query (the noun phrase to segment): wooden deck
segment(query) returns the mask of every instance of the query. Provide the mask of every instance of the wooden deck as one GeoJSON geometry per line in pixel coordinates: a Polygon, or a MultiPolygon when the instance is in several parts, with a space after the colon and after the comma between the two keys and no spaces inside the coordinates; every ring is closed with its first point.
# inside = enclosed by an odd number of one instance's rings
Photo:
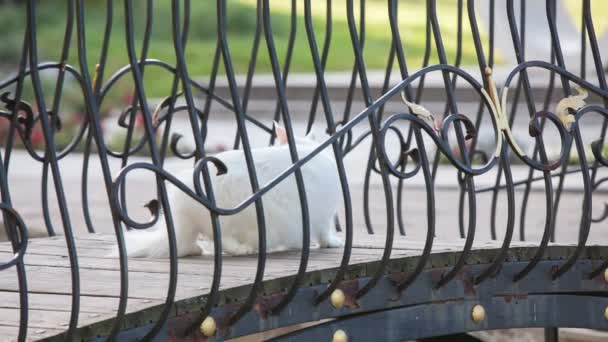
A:
{"type": "MultiPolygon", "coordinates": [[[[71,295],[70,268],[63,237],[34,239],[30,241],[25,259],[30,304],[28,340],[35,340],[56,335],[66,328],[69,320],[71,295]]],[[[101,334],[109,327],[118,303],[120,273],[117,259],[105,256],[114,244],[112,235],[91,234],[78,237],[76,242],[79,256],[81,287],[81,303],[79,328],[97,322],[95,330],[101,334]]],[[[129,289],[128,312],[132,313],[153,307],[137,320],[152,320],[165,298],[168,281],[168,261],[153,259],[130,259],[129,264],[129,289]]],[[[207,293],[212,278],[213,262],[210,256],[179,258],[179,274],[174,315],[181,310],[196,309],[198,301],[178,301],[203,296],[207,293]]],[[[221,301],[238,302],[247,292],[247,285],[251,284],[255,271],[256,257],[224,257],[221,286],[222,292],[221,301]]],[[[0,335],[3,340],[15,340],[19,323],[19,299],[16,273],[13,269],[0,272],[0,335]]],[[[288,275],[295,274],[299,261],[299,251],[269,254],[266,266],[264,290],[270,292],[279,291],[289,283],[288,275]]],[[[342,249],[317,249],[311,251],[308,270],[310,282],[317,284],[331,279],[332,269],[338,266],[342,255],[342,249]]],[[[351,265],[374,262],[380,259],[384,245],[384,236],[359,234],[352,250],[351,265]]],[[[391,258],[412,261],[420,254],[423,243],[397,237],[391,258]]],[[[449,242],[435,241],[433,253],[457,253],[462,249],[463,240],[453,240],[449,242]]],[[[502,242],[483,242],[476,245],[474,259],[483,255],[490,260],[502,242]]],[[[0,251],[5,259],[12,255],[9,243],[1,243],[0,251]]],[[[534,245],[534,243],[517,243],[512,245],[522,247],[534,245]]],[[[138,325],[131,319],[127,325],[138,325]]]]}
{"type": "MultiPolygon", "coordinates": [[[[92,330],[102,335],[110,328],[118,303],[120,273],[117,259],[106,256],[114,242],[107,200],[99,179],[93,178],[89,189],[91,196],[89,203],[95,227],[101,234],[86,234],[81,210],[79,174],[81,157],[67,156],[61,163],[78,251],[81,287],[79,327],[94,325],[92,330]]],[[[30,239],[25,259],[29,296],[29,321],[28,340],[35,340],[59,334],[67,328],[70,315],[71,293],[70,268],[64,237],[30,239]]],[[[128,315],[125,327],[137,326],[157,318],[167,292],[169,260],[131,259],[129,263],[129,296],[127,312],[140,314],[128,315]]],[[[382,188],[373,181],[370,193],[370,208],[377,235],[368,235],[365,230],[362,212],[362,194],[360,180],[354,179],[352,189],[355,241],[350,264],[349,277],[368,275],[384,251],[384,206],[382,188]],[[366,263],[365,267],[356,266],[366,263]]],[[[425,190],[418,185],[405,188],[404,219],[407,237],[396,236],[392,256],[397,261],[388,266],[407,268],[420,254],[426,232],[426,211],[425,190]]],[[[11,191],[15,207],[25,219],[31,234],[45,235],[39,192],[40,167],[32,164],[27,155],[15,151],[15,168],[24,171],[11,175],[11,191]]],[[[441,186],[436,192],[436,237],[430,267],[434,261],[442,267],[453,262],[463,243],[458,237],[457,214],[458,192],[441,186]]],[[[172,315],[199,309],[212,280],[213,262],[211,256],[180,258],[176,300],[172,315]]],[[[220,301],[238,302],[243,299],[254,276],[257,258],[251,257],[224,257],[220,301]]],[[[15,340],[19,324],[19,295],[15,268],[0,271],[0,341],[15,340]]],[[[266,266],[264,292],[273,293],[288,287],[299,264],[299,251],[269,255],[266,266]]],[[[580,217],[581,193],[569,190],[561,197],[561,207],[575,210],[561,210],[558,215],[557,234],[559,246],[565,246],[577,240],[580,217]]],[[[485,260],[493,260],[501,241],[489,242],[491,192],[478,195],[478,210],[475,252],[468,261],[481,257],[485,260]]],[[[333,276],[333,268],[337,267],[342,256],[342,249],[311,250],[307,280],[309,284],[327,283],[333,276]]],[[[515,233],[512,246],[536,246],[540,240],[544,226],[544,192],[533,191],[530,198],[526,231],[527,243],[517,242],[519,235],[515,233]]],[[[141,205],[151,199],[155,193],[150,175],[145,174],[133,179],[128,192],[129,212],[136,217],[148,217],[149,213],[141,205]]],[[[592,226],[588,244],[607,245],[608,230],[604,229],[604,222],[592,226]]],[[[59,235],[62,230],[56,204],[51,200],[51,218],[59,235]]],[[[606,191],[594,196],[594,214],[600,212],[607,197],[606,191]]],[[[5,261],[13,254],[9,242],[0,242],[0,255],[5,261]]],[[[498,238],[504,237],[505,209],[498,212],[498,238]]],[[[440,170],[439,183],[455,178],[452,173],[440,170]]],[[[361,168],[362,159],[352,159],[351,169],[361,168]]],[[[533,254],[530,247],[520,260],[525,260],[533,254]]],[[[518,190],[515,197],[519,206],[522,195],[518,190]]],[[[493,184],[492,178],[479,184],[493,184]]],[[[516,248],[509,253],[518,253],[516,248]]]]}

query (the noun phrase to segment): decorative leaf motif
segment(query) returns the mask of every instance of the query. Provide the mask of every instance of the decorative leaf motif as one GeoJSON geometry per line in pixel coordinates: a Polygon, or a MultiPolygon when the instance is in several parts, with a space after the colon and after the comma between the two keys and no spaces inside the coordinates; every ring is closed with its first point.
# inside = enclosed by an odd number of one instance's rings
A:
{"type": "Polygon", "coordinates": [[[569,109],[577,111],[586,105],[585,99],[588,97],[587,91],[577,85],[574,87],[578,94],[576,95],[571,95],[563,99],[558,102],[555,108],[555,113],[557,114],[565,128],[569,130],[571,126],[575,121],[575,116],[569,113],[569,109]]]}
{"type": "Polygon", "coordinates": [[[402,100],[410,109],[413,114],[417,116],[422,118],[423,120],[427,120],[436,131],[437,129],[434,117],[432,113],[424,107],[421,105],[411,102],[408,101],[405,96],[403,92],[402,91],[401,96],[402,100]]]}

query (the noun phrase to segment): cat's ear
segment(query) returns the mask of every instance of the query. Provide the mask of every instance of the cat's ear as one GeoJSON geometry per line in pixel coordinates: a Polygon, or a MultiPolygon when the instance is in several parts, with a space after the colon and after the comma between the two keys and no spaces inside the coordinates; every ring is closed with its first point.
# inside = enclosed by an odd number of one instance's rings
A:
{"type": "Polygon", "coordinates": [[[278,141],[279,145],[284,145],[288,143],[287,133],[284,127],[280,126],[280,124],[275,121],[273,121],[275,133],[278,141]]]}

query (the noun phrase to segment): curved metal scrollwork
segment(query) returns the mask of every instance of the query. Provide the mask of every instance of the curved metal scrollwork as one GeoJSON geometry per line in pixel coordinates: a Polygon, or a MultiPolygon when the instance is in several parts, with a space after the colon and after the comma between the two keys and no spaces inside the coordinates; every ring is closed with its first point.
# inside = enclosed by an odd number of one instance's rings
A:
{"type": "MultiPolygon", "coordinates": [[[[324,3],[321,22],[311,0],[304,0],[302,14],[297,0],[290,0],[285,50],[273,29],[273,4],[268,0],[257,0],[249,10],[256,23],[243,83],[237,76],[231,50],[230,12],[225,0],[215,1],[217,22],[209,74],[204,82],[191,75],[186,53],[194,4],[189,0],[172,0],[168,23],[155,21],[154,2],[123,0],[125,53],[129,63],[115,70],[107,70],[116,1],[105,0],[106,17],[101,47],[93,75],[88,54],[84,0],[67,0],[65,31],[58,61],[38,63],[38,1],[27,0],[24,9],[23,46],[15,75],[0,82],[0,121],[8,127],[0,163],[0,207],[13,251],[0,265],[0,271],[16,267],[19,284],[20,314],[19,341],[25,340],[28,326],[27,285],[24,262],[28,244],[27,217],[22,218],[10,199],[9,174],[19,171],[9,163],[18,148],[41,168],[41,213],[48,236],[63,231],[70,265],[71,298],[66,337],[69,341],[77,336],[80,311],[80,274],[72,220],[74,208],[69,208],[60,161],[69,156],[82,158],[80,205],[88,233],[100,230],[92,216],[90,181],[99,180],[111,209],[113,232],[119,256],[120,287],[116,316],[106,337],[115,340],[126,321],[127,297],[137,289],[129,288],[125,229],[146,230],[165,220],[169,250],[169,279],[163,305],[143,339],[154,339],[171,316],[177,289],[177,244],[168,188],[183,193],[209,212],[213,231],[213,274],[207,299],[184,332],[191,337],[206,317],[217,317],[222,269],[222,218],[255,207],[258,247],[253,278],[241,301],[222,312],[221,330],[225,332],[253,316],[283,315],[307,285],[304,278],[309,270],[311,224],[302,168],[325,149],[334,159],[340,185],[342,211],[335,217],[336,229],[344,235],[345,245],[333,276],[307,298],[321,311],[335,290],[344,290],[353,307],[373,296],[389,269],[396,239],[408,239],[413,225],[408,219],[409,189],[424,193],[425,216],[417,225],[426,226],[416,265],[407,265],[408,272],[392,277],[391,289],[403,294],[421,277],[446,229],[454,229],[464,244],[452,266],[433,276],[432,292],[447,287],[465,271],[481,228],[480,194],[491,191],[489,237],[503,242],[490,261],[470,276],[474,287],[501,276],[517,231],[521,240],[526,240],[527,220],[533,210],[532,187],[538,182],[545,210],[540,241],[526,264],[511,265],[510,280],[518,283],[540,268],[550,242],[555,241],[565,177],[578,177],[582,185],[578,237],[570,255],[550,272],[554,280],[565,275],[579,262],[594,228],[608,221],[608,201],[594,214],[599,192],[608,184],[607,169],[608,88],[589,0],[582,0],[581,69],[575,73],[566,67],[556,17],[556,0],[545,0],[550,50],[546,60],[527,60],[526,1],[507,0],[505,9],[498,11],[493,0],[487,2],[487,33],[480,32],[474,0],[459,0],[452,5],[426,0],[425,42],[421,65],[414,65],[405,57],[410,37],[400,30],[399,0],[385,3],[345,0],[347,32],[336,36],[336,4],[329,0],[324,3]],[[271,303],[259,308],[267,258],[264,196],[289,177],[295,178],[300,203],[302,247],[292,279],[271,303]],[[210,172],[229,174],[233,171],[207,146],[213,120],[219,119],[211,104],[234,116],[221,118],[237,125],[229,143],[243,151],[250,195],[234,207],[218,206],[210,172]],[[273,144],[276,137],[271,121],[280,121],[286,128],[291,165],[265,184],[260,184],[252,151],[254,143],[248,131],[252,126],[264,133],[264,141],[273,144]],[[370,6],[386,6],[385,31],[390,33],[386,67],[378,83],[366,65],[370,6]],[[369,234],[382,234],[383,249],[367,279],[352,290],[352,280],[345,280],[356,238],[369,234]],[[312,62],[310,108],[290,99],[290,74],[299,43],[305,43],[312,62]],[[328,70],[336,37],[347,37],[352,51],[348,74],[343,97],[328,85],[328,70]],[[142,220],[129,209],[128,176],[142,171],[153,175],[155,193],[145,205],[151,214],[142,220]],[[454,171],[455,211],[453,227],[438,227],[438,218],[445,212],[437,175],[444,170],[454,171]],[[262,59],[269,61],[272,80],[267,116],[257,114],[251,103],[257,100],[255,77],[262,59]],[[497,16],[504,15],[515,54],[513,65],[495,65],[497,16]],[[155,59],[150,50],[154,29],[169,25],[175,62],[155,59]],[[72,130],[62,106],[68,77],[82,95],[84,108],[72,130]],[[316,124],[324,127],[328,135],[310,154],[300,156],[294,141],[301,125],[308,134],[316,124]],[[437,6],[452,6],[456,28],[455,60],[450,62],[437,6]],[[151,68],[171,80],[170,90],[154,103],[147,95],[145,87],[151,68]],[[165,163],[178,159],[192,162],[192,187],[171,173],[165,163]],[[347,159],[361,151],[366,157],[361,163],[362,182],[353,182],[347,159]],[[111,93],[132,80],[127,103],[113,104],[111,93]],[[599,135],[591,138],[582,119],[592,115],[601,121],[599,135]],[[529,75],[538,71],[548,74],[546,87],[534,89],[529,75]],[[461,65],[468,50],[479,69],[479,76],[461,65]],[[107,124],[125,136],[117,145],[108,142],[107,124]],[[54,77],[51,91],[42,85],[41,72],[48,72],[54,77]],[[427,99],[430,81],[444,97],[427,99]],[[145,25],[143,31],[136,30],[136,16],[141,8],[145,25]],[[99,160],[101,178],[90,172],[93,160],[99,160]],[[176,131],[176,121],[188,122],[189,132],[176,131]],[[481,187],[477,179],[494,176],[491,186],[481,187]],[[474,106],[464,106],[460,93],[466,91],[474,106]],[[514,123],[521,116],[527,116],[524,132],[514,123]],[[24,96],[24,86],[33,85],[33,96],[24,96]],[[77,65],[69,65],[71,51],[76,50],[77,65]],[[107,115],[100,108],[110,105],[117,114],[107,115]],[[56,203],[61,222],[52,221],[56,203]],[[195,146],[186,147],[185,138],[191,137],[195,146]],[[504,210],[507,219],[499,221],[499,210],[504,210]],[[71,135],[59,145],[59,134],[71,135]],[[594,66],[585,65],[589,51],[594,66]],[[559,135],[549,143],[549,130],[559,135]],[[526,147],[520,137],[535,142],[526,147]],[[218,78],[227,80],[220,91],[218,78]],[[588,72],[598,79],[589,82],[588,72]],[[462,25],[468,18],[470,31],[462,25]],[[295,113],[307,113],[303,119],[295,113]]],[[[607,269],[607,259],[584,276],[595,277],[607,269]]]]}

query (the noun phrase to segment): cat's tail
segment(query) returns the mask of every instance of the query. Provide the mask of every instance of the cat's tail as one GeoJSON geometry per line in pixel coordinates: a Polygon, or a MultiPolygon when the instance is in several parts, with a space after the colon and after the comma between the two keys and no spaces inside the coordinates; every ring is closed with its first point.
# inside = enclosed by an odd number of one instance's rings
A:
{"type": "MultiPolygon", "coordinates": [[[[133,230],[125,232],[124,237],[127,254],[129,258],[169,258],[169,240],[165,222],[161,216],[157,224],[151,228],[143,230],[133,230]]],[[[179,257],[189,255],[201,255],[201,250],[195,240],[186,242],[179,238],[181,233],[176,231],[178,238],[176,239],[177,247],[177,253],[179,257]]],[[[114,246],[113,250],[110,252],[109,257],[119,257],[118,246],[114,246]]]]}
{"type": "MultiPolygon", "coordinates": [[[[163,220],[159,218],[159,222],[154,227],[143,230],[132,230],[124,232],[124,238],[127,256],[131,258],[141,258],[145,257],[154,258],[167,258],[169,255],[169,248],[166,228],[163,220]]],[[[111,257],[118,257],[119,255],[118,247],[116,244],[108,256],[111,257]]]]}

